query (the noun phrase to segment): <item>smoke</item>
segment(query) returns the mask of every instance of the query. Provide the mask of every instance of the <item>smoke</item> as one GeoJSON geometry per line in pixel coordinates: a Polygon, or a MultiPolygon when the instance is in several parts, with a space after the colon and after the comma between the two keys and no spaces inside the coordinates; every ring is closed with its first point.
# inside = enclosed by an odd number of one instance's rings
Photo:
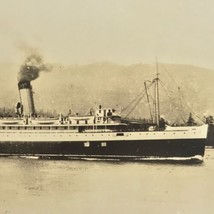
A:
{"type": "Polygon", "coordinates": [[[42,58],[39,54],[33,53],[34,54],[30,54],[26,59],[23,64],[20,68],[20,70],[18,74],[18,80],[19,82],[26,81],[31,81],[37,79],[39,76],[41,71],[49,71],[51,70],[51,66],[46,64],[45,65],[42,58]]]}

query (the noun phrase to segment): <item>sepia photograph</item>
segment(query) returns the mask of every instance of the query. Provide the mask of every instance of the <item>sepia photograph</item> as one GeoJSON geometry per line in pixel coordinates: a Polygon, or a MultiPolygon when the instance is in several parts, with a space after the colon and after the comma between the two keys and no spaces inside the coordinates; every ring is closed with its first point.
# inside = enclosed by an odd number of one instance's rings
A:
{"type": "Polygon", "coordinates": [[[214,184],[213,180],[214,172],[214,32],[213,24],[214,16],[214,2],[210,0],[88,0],[0,0],[0,125],[0,214],[86,214],[190,214],[213,213],[214,184]]]}

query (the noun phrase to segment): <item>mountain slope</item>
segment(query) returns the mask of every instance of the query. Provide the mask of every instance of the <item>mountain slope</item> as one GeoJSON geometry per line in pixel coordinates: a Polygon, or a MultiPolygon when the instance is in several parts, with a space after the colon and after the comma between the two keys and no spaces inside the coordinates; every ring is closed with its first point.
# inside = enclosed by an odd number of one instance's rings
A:
{"type": "MultiPolygon", "coordinates": [[[[84,113],[91,107],[101,104],[105,106],[122,107],[126,107],[137,95],[141,93],[144,88],[144,80],[153,80],[155,73],[155,66],[146,64],[138,64],[126,66],[108,63],[100,63],[88,65],[75,65],[67,67],[60,65],[53,65],[53,71],[41,73],[40,77],[36,80],[31,82],[34,90],[35,104],[37,109],[54,110],[66,113],[70,108],[74,112],[84,113]]],[[[214,87],[213,83],[214,77],[214,71],[203,68],[187,65],[158,64],[158,70],[161,78],[160,87],[160,95],[161,113],[172,121],[177,121],[179,116],[186,120],[190,111],[195,111],[201,118],[204,113],[210,114],[214,114],[214,87]]],[[[5,107],[13,107],[18,100],[17,79],[17,74],[19,69],[19,65],[13,64],[0,64],[0,108],[5,107]]],[[[132,105],[127,111],[122,113],[125,115],[133,108],[133,113],[128,116],[133,117],[149,117],[148,105],[145,97],[134,110],[132,105]]],[[[154,92],[150,91],[151,95],[154,92]]]]}

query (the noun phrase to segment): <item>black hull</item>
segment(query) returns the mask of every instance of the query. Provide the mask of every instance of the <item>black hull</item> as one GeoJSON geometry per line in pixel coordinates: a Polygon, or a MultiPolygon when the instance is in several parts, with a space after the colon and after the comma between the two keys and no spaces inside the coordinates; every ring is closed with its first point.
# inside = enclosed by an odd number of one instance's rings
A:
{"type": "Polygon", "coordinates": [[[207,139],[206,146],[213,147],[214,147],[214,124],[209,124],[208,130],[208,134],[207,139]]]}
{"type": "Polygon", "coordinates": [[[121,141],[105,141],[106,145],[103,145],[103,142],[99,141],[87,142],[0,142],[0,153],[2,156],[13,155],[27,156],[52,157],[62,156],[66,157],[81,158],[91,158],[108,159],[117,158],[127,160],[139,160],[142,158],[188,158],[192,157],[199,156],[203,157],[205,149],[205,139],[185,139],[181,140],[155,140],[121,141]]]}

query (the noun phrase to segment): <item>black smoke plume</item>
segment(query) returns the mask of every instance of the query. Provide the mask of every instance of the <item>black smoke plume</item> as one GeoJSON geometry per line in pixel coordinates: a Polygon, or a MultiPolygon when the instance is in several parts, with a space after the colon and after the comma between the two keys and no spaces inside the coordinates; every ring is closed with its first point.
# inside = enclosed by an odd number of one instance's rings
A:
{"type": "Polygon", "coordinates": [[[52,68],[48,65],[46,63],[45,65],[41,56],[37,54],[32,54],[28,56],[23,64],[20,68],[20,70],[18,74],[18,81],[20,82],[27,81],[31,81],[37,79],[39,76],[41,71],[50,71],[51,69],[52,68]]]}

